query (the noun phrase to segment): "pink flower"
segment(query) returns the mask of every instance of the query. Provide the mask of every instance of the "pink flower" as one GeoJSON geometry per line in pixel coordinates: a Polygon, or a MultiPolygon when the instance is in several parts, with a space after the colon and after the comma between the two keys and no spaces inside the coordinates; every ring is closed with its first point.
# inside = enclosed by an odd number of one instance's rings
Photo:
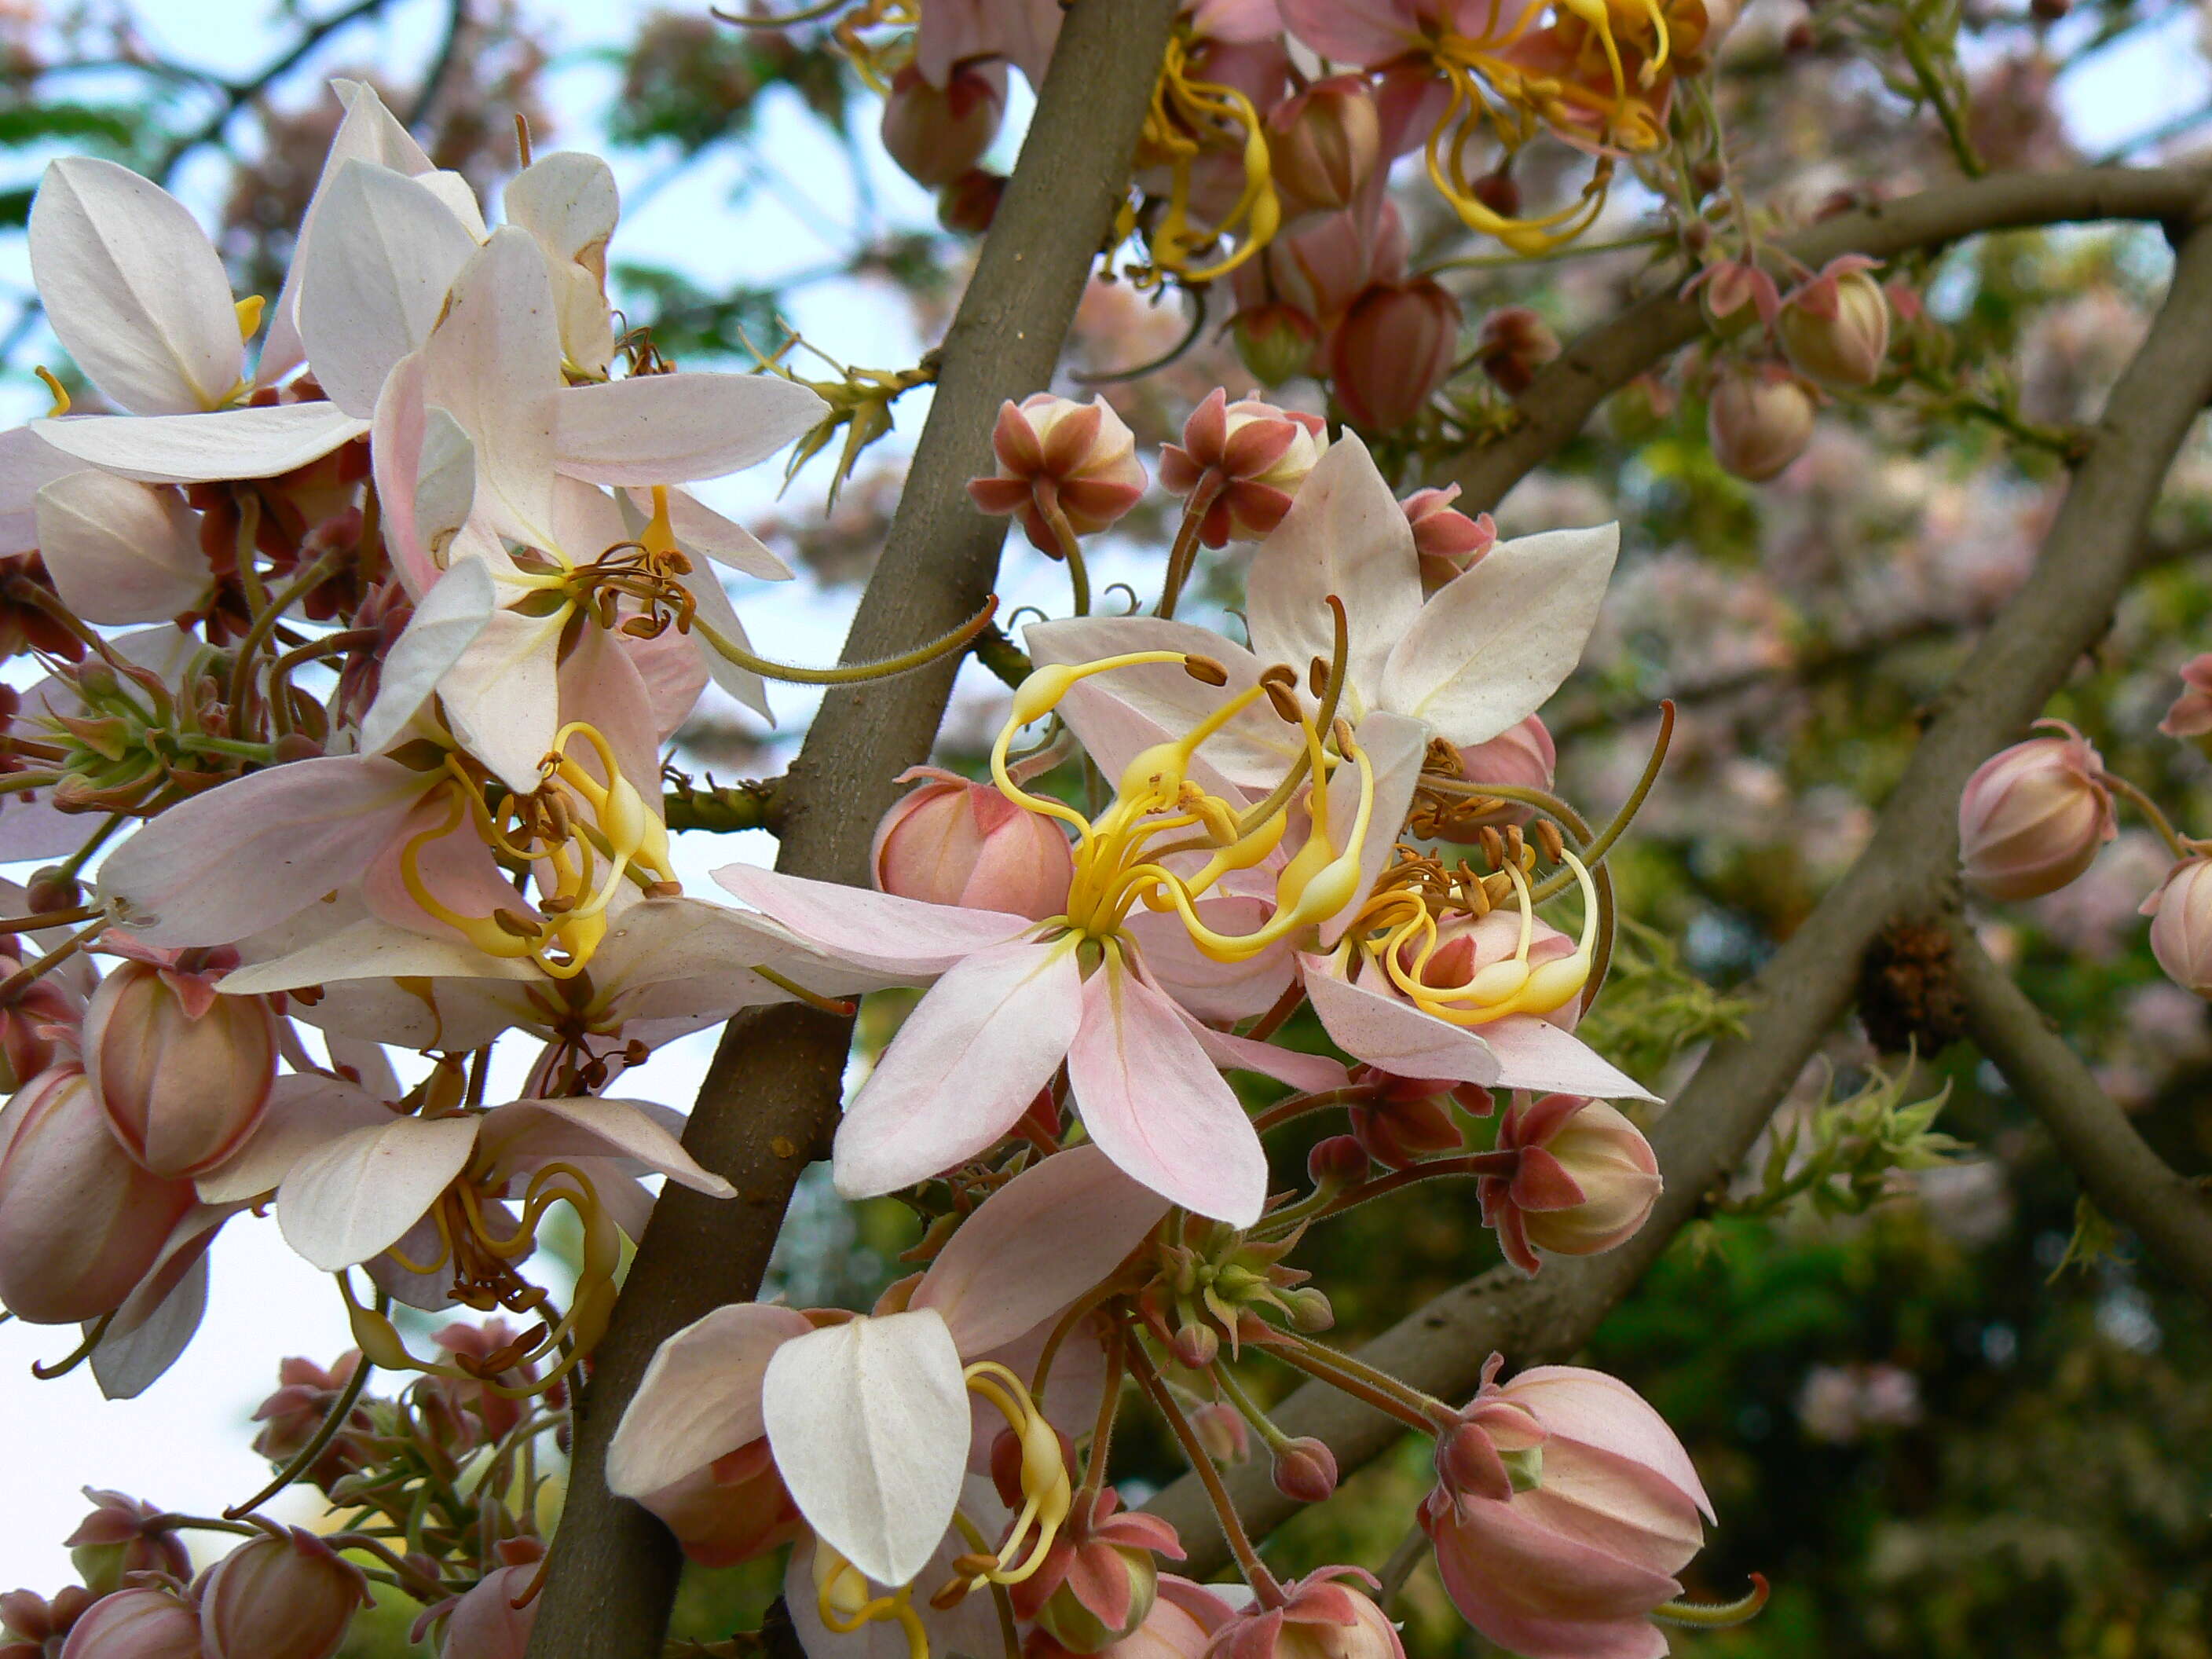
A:
{"type": "Polygon", "coordinates": [[[2141,906],[2142,914],[2151,915],[2150,941],[2154,957],[2171,981],[2199,996],[2212,999],[2212,859],[2199,856],[2176,864],[2156,890],[2141,906]]]}
{"type": "Polygon", "coordinates": [[[539,1605],[534,1599],[517,1607],[514,1601],[529,1592],[542,1570],[536,1561],[520,1561],[498,1568],[459,1597],[449,1612],[439,1650],[439,1659],[524,1659],[539,1605]]]}
{"type": "Polygon", "coordinates": [[[1065,909],[1074,864],[1066,834],[1051,819],[1022,811],[997,789],[934,768],[915,768],[901,775],[901,781],[927,779],[890,808],[878,828],[872,852],[872,875],[879,892],[948,906],[1008,912],[1042,921],[1065,909]]]}
{"type": "Polygon", "coordinates": [[[1644,1137],[1626,1116],[1605,1103],[1557,1094],[1510,1109],[1500,1124],[1497,1148],[1521,1152],[1520,1168],[1511,1177],[1486,1176],[1478,1183],[1485,1224],[1497,1229],[1506,1258],[1524,1272],[1534,1274],[1540,1265],[1532,1245],[1559,1255],[1584,1255],[1611,1249],[1638,1231],[1662,1190],[1656,1159],[1644,1137]]]}
{"type": "Polygon", "coordinates": [[[1205,1659],[1403,1659],[1404,1650],[1393,1625],[1370,1595],[1337,1581],[1351,1577],[1374,1586],[1374,1577],[1356,1567],[1326,1567],[1282,1587],[1285,1598],[1279,1607],[1255,1606],[1231,1616],[1213,1632],[1205,1659]]]}
{"type": "Polygon", "coordinates": [[[2009,901],[2045,896],[2067,885],[2089,867],[2100,847],[2118,835],[2111,794],[2101,781],[2102,757],[2074,727],[2060,720],[2037,722],[2064,735],[2029,739],[2002,751],[1978,768],[1962,789],[1958,829],[1965,879],[1974,890],[1990,899],[2009,901]]]}
{"type": "Polygon", "coordinates": [[[1146,478],[1135,453],[1133,434],[1103,399],[1082,404],[1041,392],[1002,405],[994,433],[994,446],[1000,469],[996,477],[971,480],[968,489],[979,510],[993,514],[1018,514],[1032,545],[1054,557],[1063,556],[1062,526],[1073,537],[1097,533],[1119,520],[1141,499],[1146,478]]]}
{"type": "Polygon", "coordinates": [[[1207,546],[1220,548],[1231,539],[1257,541],[1273,531],[1287,514],[1299,489],[1328,446],[1325,425],[1316,416],[1285,410],[1254,398],[1230,403],[1218,387],[1193,413],[1184,426],[1182,444],[1165,447],[1160,461],[1161,486],[1172,494],[1189,498],[1189,510],[1200,514],[1200,536],[1207,546]]]}
{"type": "Polygon", "coordinates": [[[192,1568],[183,1542],[173,1529],[148,1526],[164,1512],[155,1506],[118,1492],[86,1487],[83,1493],[96,1507],[64,1542],[71,1551],[73,1565],[89,1589],[100,1595],[118,1589],[130,1574],[159,1572],[180,1582],[189,1579],[192,1568]]]}
{"type": "Polygon", "coordinates": [[[2194,658],[2179,671],[2185,687],[2157,727],[2161,733],[2174,738],[2193,738],[2212,733],[2212,653],[2204,653],[2194,658]]]}

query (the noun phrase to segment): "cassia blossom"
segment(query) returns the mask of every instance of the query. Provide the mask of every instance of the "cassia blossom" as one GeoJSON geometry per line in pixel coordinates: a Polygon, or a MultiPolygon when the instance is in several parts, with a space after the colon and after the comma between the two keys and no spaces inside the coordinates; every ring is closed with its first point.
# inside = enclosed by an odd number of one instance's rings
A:
{"type": "Polygon", "coordinates": [[[2158,963],[2173,982],[2199,996],[2212,1000],[2212,859],[2198,856],[2179,861],[2140,909],[2152,917],[2149,941],[2158,963]]]}
{"type": "Polygon", "coordinates": [[[1222,547],[1231,539],[1258,541],[1277,528],[1328,445],[1325,425],[1317,417],[1284,410],[1254,398],[1229,402],[1224,392],[1217,388],[1186,421],[1180,445],[1167,445],[1161,455],[1161,483],[1170,493],[1188,497],[1187,511],[1198,516],[1200,538],[1207,546],[1222,547]]]}
{"type": "Polygon", "coordinates": [[[1662,1189],[1656,1158],[1644,1137],[1624,1115],[1605,1103],[1555,1093],[1509,1109],[1500,1123],[1497,1147],[1520,1152],[1520,1166],[1511,1176],[1486,1176],[1478,1185],[1486,1224],[1497,1229],[1506,1258],[1527,1273],[1538,1271],[1537,1248],[1568,1256],[1601,1253],[1623,1243],[1642,1227],[1662,1189]]]}
{"type": "Polygon", "coordinates": [[[970,481],[968,491],[979,509],[988,514],[1018,515],[1031,544],[1055,558],[1064,556],[1068,538],[1102,532],[1120,520],[1140,500],[1146,478],[1134,453],[1134,434],[1102,398],[1083,404],[1042,392],[1002,405],[992,438],[1000,471],[994,477],[970,481]]]}
{"type": "Polygon", "coordinates": [[[2061,720],[2038,721],[2060,735],[2031,738],[2006,749],[1978,767],[1961,790],[1958,830],[1965,879],[1974,890],[1990,899],[2011,901],[2045,896],[2069,884],[2088,867],[2100,848],[2118,835],[2111,793],[2102,781],[2102,757],[2075,728],[2061,720]]]}

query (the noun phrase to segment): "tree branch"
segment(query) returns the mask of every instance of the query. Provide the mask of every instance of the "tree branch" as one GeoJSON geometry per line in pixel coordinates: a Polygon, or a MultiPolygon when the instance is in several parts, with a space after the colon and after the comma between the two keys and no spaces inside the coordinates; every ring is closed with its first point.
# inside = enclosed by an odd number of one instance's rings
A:
{"type": "MultiPolygon", "coordinates": [[[[1865,948],[1893,918],[1943,908],[1954,878],[1958,794],[1973,767],[2027,726],[2080,656],[2107,628],[2164,475],[2212,388],[2212,230],[2187,235],[2165,301],[2142,347],[2112,390],[2088,453],[2045,539],[2033,574],[1990,627],[1942,699],[1864,853],[1748,986],[1755,1004],[1742,1039],[1717,1042],[1650,1134],[1668,1183],[1652,1218],[1627,1244],[1599,1257],[1550,1260],[1534,1281],[1502,1267],[1439,1296],[1361,1350],[1361,1358],[1446,1400],[1468,1395],[1490,1352],[1507,1351],[1517,1365],[1571,1355],[1701,1207],[1709,1191],[1742,1157],[1820,1040],[1847,1009],[1865,948]]],[[[1346,1472],[1381,1454],[1401,1432],[1393,1421],[1320,1384],[1306,1385],[1275,1416],[1285,1432],[1325,1439],[1346,1472]]],[[[1185,1476],[1147,1506],[1177,1524],[1192,1554],[1186,1570],[1202,1578],[1222,1566],[1195,1480],[1185,1476]]],[[[1273,1529],[1296,1507],[1275,1492],[1264,1463],[1231,1471],[1231,1492],[1255,1534],[1273,1529]]]]}
{"type": "Polygon", "coordinates": [[[296,40],[285,51],[246,80],[223,84],[221,107],[202,126],[173,142],[153,168],[153,177],[166,185],[182,160],[193,150],[220,140],[230,120],[245,106],[300,64],[332,35],[386,9],[392,0],[356,0],[354,3],[324,19],[307,23],[296,40]]]}
{"type": "MultiPolygon", "coordinates": [[[[2193,215],[2212,175],[2198,168],[2138,169],[2088,168],[2065,172],[2003,173],[1863,208],[1813,226],[1780,244],[1791,256],[1815,268],[1844,253],[1858,252],[1881,259],[1997,229],[2065,222],[2118,220],[2179,221],[2193,215]]],[[[1705,331],[1699,307],[1668,293],[1648,299],[1584,336],[1542,370],[1514,404],[1520,423],[1503,436],[1467,453],[1452,478],[1462,488],[1462,512],[1492,511],[1513,485],[1577,434],[1605,398],[1705,331]]]]}
{"type": "Polygon", "coordinates": [[[2146,1142],[2047,1018],[1983,949],[1969,927],[1954,928],[1954,960],[1970,1030],[1976,1044],[2050,1131],[2068,1163],[2100,1208],[2132,1228],[2172,1271],[2201,1296],[2212,1301],[2212,1202],[2199,1187],[2173,1172],[2146,1142]]]}
{"type": "MultiPolygon", "coordinates": [[[[980,609],[995,579],[1005,523],[977,514],[965,495],[967,479],[991,471],[990,434],[999,404],[1048,385],[1098,249],[1107,244],[1164,51],[1175,0],[1076,0],[1068,8],[1023,153],[941,350],[943,368],[881,562],[862,599],[845,648],[846,661],[887,656],[948,632],[980,609]]],[[[657,1659],[679,1563],[672,1540],[646,1511],[605,1492],[605,1447],[655,1348],[669,1334],[720,1305],[756,1295],[793,1185],[812,1149],[827,1142],[836,1117],[851,1023],[799,1006],[750,1011],[729,1023],[684,1139],[689,1152],[739,1188],[735,1200],[715,1200],[674,1188],[658,1201],[579,1407],[571,1481],[530,1659],[657,1659]]],[[[783,830],[778,868],[811,878],[865,884],[869,841],[901,771],[927,758],[958,665],[945,661],[890,683],[836,688],[828,696],[778,793],[783,830]]]]}

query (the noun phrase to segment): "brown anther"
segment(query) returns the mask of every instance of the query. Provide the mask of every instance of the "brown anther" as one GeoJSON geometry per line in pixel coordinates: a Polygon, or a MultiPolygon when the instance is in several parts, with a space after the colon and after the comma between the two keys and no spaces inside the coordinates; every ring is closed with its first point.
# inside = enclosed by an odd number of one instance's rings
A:
{"type": "Polygon", "coordinates": [[[1534,831],[1547,861],[1555,864],[1562,862],[1565,849],[1563,838],[1557,824],[1550,819],[1540,819],[1535,822],[1534,831]]]}
{"type": "Polygon", "coordinates": [[[1488,864],[1494,869],[1502,867],[1504,858],[1504,839],[1494,826],[1485,825],[1478,832],[1478,842],[1488,864]]]}
{"type": "Polygon", "coordinates": [[[662,898],[680,896],[683,892],[682,883],[675,881],[656,881],[647,885],[644,890],[645,895],[649,897],[662,898]]]}
{"type": "Polygon", "coordinates": [[[574,908],[576,901],[572,896],[554,895],[539,899],[538,909],[550,915],[557,915],[565,914],[574,908]]]}
{"type": "Polygon", "coordinates": [[[660,569],[670,574],[679,576],[691,574],[695,568],[691,561],[678,549],[671,546],[657,556],[660,569]]]}
{"type": "Polygon", "coordinates": [[[559,792],[548,790],[538,798],[543,811],[548,832],[544,839],[552,843],[564,842],[571,836],[572,817],[565,795],[559,792]]]}
{"type": "MultiPolygon", "coordinates": [[[[964,1577],[949,1581],[929,1596],[928,1602],[933,1608],[941,1612],[949,1611],[957,1607],[965,1599],[969,1592],[969,1578],[964,1577]]],[[[994,1566],[997,1565],[994,1559],[989,1564],[994,1566]]]]}
{"type": "Polygon", "coordinates": [[[623,1060],[627,1066],[634,1066],[644,1064],[649,1058],[652,1051],[649,1044],[640,1039],[633,1038],[626,1042],[623,1051],[623,1060]]]}
{"type": "Polygon", "coordinates": [[[1182,663],[1186,673],[1200,683],[1216,687],[1225,686],[1228,678],[1226,667],[1212,658],[1194,653],[1187,653],[1182,663]]]}
{"type": "Polygon", "coordinates": [[[1287,689],[1294,689],[1297,684],[1296,672],[1288,664],[1276,663],[1263,669],[1258,677],[1261,684],[1277,684],[1287,689]]]}
{"type": "Polygon", "coordinates": [[[283,994],[304,1006],[314,1006],[324,999],[325,990],[320,984],[295,988],[283,994]]]}
{"type": "Polygon", "coordinates": [[[1312,659],[1309,667],[1308,684],[1310,693],[1317,701],[1325,695],[1330,674],[1330,665],[1325,659],[1316,656],[1312,659]]]}
{"type": "Polygon", "coordinates": [[[1288,725],[1297,726],[1303,723],[1303,714],[1293,693],[1279,681],[1262,679],[1261,686],[1276,715],[1288,725]]]}
{"type": "Polygon", "coordinates": [[[953,1564],[953,1570],[963,1581],[994,1571],[1001,1565],[995,1554],[971,1552],[957,1558],[953,1564]]]}
{"type": "Polygon", "coordinates": [[[1339,717],[1332,722],[1331,734],[1340,755],[1349,755],[1356,745],[1353,727],[1347,720],[1339,717]]]}
{"type": "Polygon", "coordinates": [[[1517,824],[1506,826],[1504,834],[1509,859],[1515,866],[1526,869],[1528,862],[1522,830],[1517,824]]]}
{"type": "Polygon", "coordinates": [[[494,909],[490,919],[503,932],[515,938],[535,940],[541,937],[539,927],[528,918],[510,910],[501,908],[494,909]]]}
{"type": "Polygon", "coordinates": [[[657,639],[667,628],[666,619],[658,615],[641,615],[627,619],[621,623],[620,631],[627,635],[643,640],[657,639]]]}

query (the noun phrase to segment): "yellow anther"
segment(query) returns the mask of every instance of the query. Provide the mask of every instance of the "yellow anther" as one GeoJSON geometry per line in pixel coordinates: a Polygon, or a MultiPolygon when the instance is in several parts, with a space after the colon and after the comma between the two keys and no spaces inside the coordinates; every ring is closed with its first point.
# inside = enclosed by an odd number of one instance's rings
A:
{"type": "Polygon", "coordinates": [[[235,310],[241,341],[249,343],[258,331],[265,306],[264,297],[257,295],[235,301],[235,310]]]}

